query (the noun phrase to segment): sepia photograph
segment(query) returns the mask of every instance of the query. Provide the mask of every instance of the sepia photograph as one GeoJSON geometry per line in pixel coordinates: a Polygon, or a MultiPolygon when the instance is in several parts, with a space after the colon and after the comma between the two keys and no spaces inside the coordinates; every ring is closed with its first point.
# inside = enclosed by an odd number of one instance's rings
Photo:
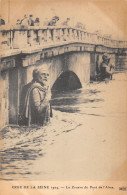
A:
{"type": "Polygon", "coordinates": [[[42,194],[47,195],[51,194],[62,195],[126,195],[127,191],[127,79],[127,0],[35,0],[0,0],[0,181],[1,195],[40,195],[42,194]]]}

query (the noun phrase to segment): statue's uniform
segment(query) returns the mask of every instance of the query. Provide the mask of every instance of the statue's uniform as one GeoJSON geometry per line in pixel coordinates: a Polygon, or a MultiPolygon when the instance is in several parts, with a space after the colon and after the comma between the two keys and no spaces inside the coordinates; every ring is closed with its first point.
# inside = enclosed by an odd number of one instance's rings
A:
{"type": "Polygon", "coordinates": [[[100,66],[101,80],[103,80],[107,78],[110,78],[112,74],[111,70],[110,72],[110,67],[104,62],[102,62],[100,66]]]}
{"type": "Polygon", "coordinates": [[[47,98],[48,94],[48,90],[39,83],[36,82],[32,83],[32,82],[24,86],[22,94],[21,102],[21,106],[20,111],[21,109],[21,114],[25,120],[24,121],[25,124],[23,125],[28,125],[35,124],[46,125],[48,121],[49,123],[50,117],[50,105],[49,98],[47,98]]]}

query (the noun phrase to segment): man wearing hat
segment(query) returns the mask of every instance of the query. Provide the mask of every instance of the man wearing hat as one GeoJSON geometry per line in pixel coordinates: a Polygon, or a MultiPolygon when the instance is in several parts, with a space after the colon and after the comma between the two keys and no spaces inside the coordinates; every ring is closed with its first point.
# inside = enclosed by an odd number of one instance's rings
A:
{"type": "Polygon", "coordinates": [[[49,121],[52,114],[51,111],[50,103],[51,95],[49,88],[49,71],[43,68],[38,68],[34,70],[33,71],[33,80],[29,83],[23,87],[22,95],[21,100],[20,112],[19,119],[19,125],[29,125],[27,126],[34,124],[42,125],[46,125],[49,121]]]}
{"type": "Polygon", "coordinates": [[[112,77],[113,71],[112,71],[109,63],[110,61],[110,56],[109,55],[105,53],[106,54],[103,54],[102,58],[102,62],[100,66],[100,76],[101,80],[105,80],[106,78],[111,79],[112,79],[112,77]]]}
{"type": "Polygon", "coordinates": [[[33,15],[31,14],[29,15],[28,24],[30,26],[34,26],[34,24],[33,15]]]}
{"type": "Polygon", "coordinates": [[[25,13],[23,20],[22,18],[21,23],[21,25],[25,27],[28,27],[29,22],[28,17],[25,13]]]}
{"type": "Polygon", "coordinates": [[[59,17],[58,16],[54,16],[50,22],[49,21],[48,26],[56,26],[56,24],[59,19],[59,17]]]}

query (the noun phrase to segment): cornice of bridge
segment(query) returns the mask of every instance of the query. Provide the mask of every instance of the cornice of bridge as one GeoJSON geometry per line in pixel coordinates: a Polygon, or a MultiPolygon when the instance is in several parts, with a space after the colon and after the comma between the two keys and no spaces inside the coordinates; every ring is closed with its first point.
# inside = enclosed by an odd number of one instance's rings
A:
{"type": "MultiPolygon", "coordinates": [[[[102,45],[96,45],[83,42],[73,42],[69,41],[67,42],[63,42],[51,44],[46,44],[42,46],[38,45],[33,46],[29,47],[25,47],[21,49],[17,49],[3,50],[0,52],[0,58],[3,58],[16,55],[22,54],[27,55],[27,54],[32,55],[32,54],[41,52],[44,53],[47,51],[49,51],[53,53],[55,53],[54,52],[58,54],[55,54],[56,56],[57,55],[69,52],[79,51],[81,52],[83,51],[88,52],[103,53],[107,52],[114,53],[118,53],[118,48],[114,48],[106,47],[102,45]],[[60,51],[64,51],[62,52],[60,54],[60,51]],[[58,50],[58,52],[55,51],[58,50]]],[[[53,54],[52,56],[54,56],[55,55],[53,54]]]]}
{"type": "Polygon", "coordinates": [[[20,52],[17,49],[17,54],[20,54],[20,58],[15,52],[15,55],[8,55],[8,57],[2,58],[1,57],[0,68],[1,70],[5,70],[16,67],[17,66],[21,66],[25,67],[37,64],[39,65],[40,64],[45,60],[43,59],[51,59],[52,57],[71,52],[81,52],[98,53],[98,54],[101,53],[107,52],[111,54],[112,53],[122,53],[122,50],[120,49],[114,49],[105,47],[100,45],[96,46],[91,44],[75,43],[68,43],[65,45],[56,45],[56,47],[52,46],[53,47],[46,47],[42,49],[37,48],[33,47],[29,51],[28,53],[27,48],[20,52]]]}
{"type": "MultiPolygon", "coordinates": [[[[5,26],[0,26],[0,31],[4,31],[15,30],[41,30],[52,29],[50,30],[55,29],[70,29],[79,30],[85,32],[87,31],[85,29],[77,28],[73,26],[66,26],[60,25],[62,26],[58,25],[60,26],[42,26],[44,27],[38,26],[20,26],[22,25],[18,26],[18,25],[13,26],[9,26],[3,25],[5,26]]],[[[94,34],[96,33],[91,33],[94,34]]]]}

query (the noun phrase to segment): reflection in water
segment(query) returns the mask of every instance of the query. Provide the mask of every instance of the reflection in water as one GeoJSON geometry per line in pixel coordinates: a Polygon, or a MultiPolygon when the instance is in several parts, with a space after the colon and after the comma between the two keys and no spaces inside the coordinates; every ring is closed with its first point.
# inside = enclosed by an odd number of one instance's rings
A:
{"type": "Polygon", "coordinates": [[[1,179],[9,180],[18,179],[25,179],[23,178],[31,179],[31,174],[34,179],[34,175],[41,175],[46,173],[39,171],[35,171],[31,168],[34,163],[40,159],[45,158],[50,147],[54,144],[56,144],[56,141],[59,136],[64,133],[69,133],[77,130],[78,127],[84,125],[86,119],[85,116],[92,117],[115,117],[115,112],[107,111],[107,105],[104,103],[109,99],[106,99],[106,94],[113,91],[109,89],[118,84],[114,85],[116,81],[118,82],[123,81],[124,75],[126,81],[126,75],[120,73],[114,76],[114,80],[107,84],[103,83],[94,83],[87,85],[84,89],[80,89],[66,92],[59,92],[52,95],[52,99],[51,103],[53,108],[54,114],[50,124],[45,127],[38,126],[26,127],[10,126],[3,129],[0,133],[0,140],[3,144],[2,149],[0,154],[1,156],[1,168],[2,170],[1,179]]]}
{"type": "Polygon", "coordinates": [[[62,112],[70,112],[68,113],[80,112],[81,108],[82,107],[86,104],[98,102],[103,101],[103,99],[102,99],[97,96],[100,92],[100,91],[96,89],[90,90],[92,89],[80,89],[76,90],[67,92],[60,92],[53,94],[52,99],[52,107],[56,110],[58,110],[62,112]]]}

